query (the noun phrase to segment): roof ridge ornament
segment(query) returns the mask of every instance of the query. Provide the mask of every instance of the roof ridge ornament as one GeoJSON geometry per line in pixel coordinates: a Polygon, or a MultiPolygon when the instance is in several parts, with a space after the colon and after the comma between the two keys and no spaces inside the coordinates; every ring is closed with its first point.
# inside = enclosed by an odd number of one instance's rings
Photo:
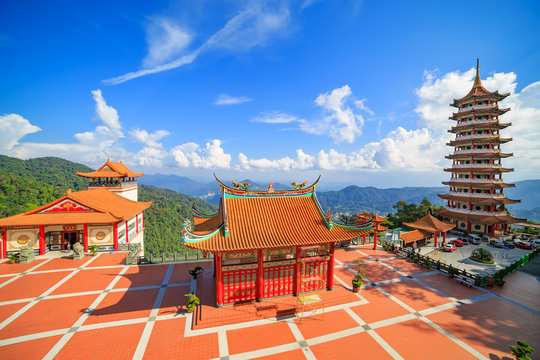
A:
{"type": "Polygon", "coordinates": [[[476,73],[475,80],[473,85],[473,89],[474,88],[482,87],[482,85],[479,73],[479,58],[477,58],[477,62],[476,73]]]}
{"type": "Polygon", "coordinates": [[[302,183],[297,183],[293,181],[291,184],[293,190],[299,190],[304,189],[307,184],[307,180],[302,183]]]}
{"type": "Polygon", "coordinates": [[[249,191],[249,186],[250,184],[247,180],[242,183],[238,183],[233,180],[231,180],[231,182],[234,188],[238,190],[245,191],[249,191]]]}

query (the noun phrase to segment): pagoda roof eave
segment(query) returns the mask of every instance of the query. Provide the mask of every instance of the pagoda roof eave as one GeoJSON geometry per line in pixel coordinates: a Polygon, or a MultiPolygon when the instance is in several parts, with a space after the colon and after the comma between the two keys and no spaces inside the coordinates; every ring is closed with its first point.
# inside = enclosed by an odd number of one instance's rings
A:
{"type": "Polygon", "coordinates": [[[445,157],[446,159],[463,158],[472,156],[477,157],[483,157],[485,156],[495,158],[507,158],[513,156],[513,153],[488,152],[484,153],[474,153],[470,152],[472,153],[454,154],[446,155],[445,157]]]}
{"type": "Polygon", "coordinates": [[[474,168],[470,167],[472,168],[447,168],[443,170],[446,172],[468,172],[472,171],[474,173],[480,173],[480,172],[484,173],[488,173],[493,172],[493,173],[506,172],[512,172],[515,170],[512,168],[474,168]]]}
{"type": "Polygon", "coordinates": [[[505,197],[499,198],[483,198],[471,196],[459,196],[451,194],[438,194],[438,197],[442,199],[447,200],[461,202],[470,202],[474,204],[511,204],[520,203],[522,200],[515,200],[509,199],[505,197]]]}
{"type": "Polygon", "coordinates": [[[435,212],[441,216],[452,219],[456,219],[468,221],[472,221],[477,223],[494,224],[501,223],[512,224],[522,222],[527,220],[518,218],[511,215],[496,215],[492,216],[478,215],[466,214],[458,212],[453,212],[446,209],[439,209],[435,212]]]}
{"type": "Polygon", "coordinates": [[[501,94],[497,91],[493,92],[490,92],[481,86],[481,90],[474,92],[475,88],[471,89],[469,93],[465,96],[461,98],[457,99],[454,98],[452,103],[449,105],[455,107],[459,107],[461,103],[462,103],[470,99],[477,98],[490,98],[495,100],[500,101],[504,99],[510,95],[510,92],[501,94]]]}
{"type": "Polygon", "coordinates": [[[515,187],[515,184],[499,183],[495,183],[487,182],[485,183],[469,182],[444,181],[446,182],[442,182],[443,185],[454,186],[461,186],[459,187],[465,186],[469,187],[470,186],[474,188],[506,188],[515,187]]]}
{"type": "Polygon", "coordinates": [[[489,108],[490,107],[472,109],[451,114],[450,119],[458,120],[455,118],[458,118],[472,114],[478,114],[491,113],[497,115],[502,115],[511,110],[511,108],[500,108],[496,106],[489,108]]]}
{"type": "MultiPolygon", "coordinates": [[[[494,121],[481,123],[470,124],[466,123],[459,124],[455,126],[454,126],[447,132],[451,133],[455,133],[460,131],[461,130],[471,128],[481,128],[485,127],[489,128],[490,127],[493,129],[503,129],[512,125],[512,123],[511,122],[507,123],[502,123],[497,120],[494,121]]],[[[455,119],[450,119],[453,120],[455,119]]]]}

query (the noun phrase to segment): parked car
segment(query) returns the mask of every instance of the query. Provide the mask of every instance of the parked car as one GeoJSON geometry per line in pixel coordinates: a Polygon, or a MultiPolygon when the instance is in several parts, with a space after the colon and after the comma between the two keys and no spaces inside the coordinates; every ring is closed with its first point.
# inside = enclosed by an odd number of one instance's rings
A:
{"type": "Polygon", "coordinates": [[[490,246],[491,245],[498,248],[503,248],[501,247],[505,246],[503,242],[498,240],[491,240],[490,242],[490,246]]]}
{"type": "Polygon", "coordinates": [[[532,244],[529,242],[524,241],[520,240],[514,240],[514,245],[517,247],[524,249],[532,249],[532,244]]]}
{"type": "Polygon", "coordinates": [[[476,238],[470,238],[469,241],[472,244],[476,245],[480,245],[482,241],[480,239],[476,238]]]}
{"type": "Polygon", "coordinates": [[[484,234],[484,235],[481,236],[481,240],[485,242],[488,242],[490,240],[489,236],[484,234]]]}
{"type": "Polygon", "coordinates": [[[471,243],[468,237],[458,237],[458,240],[462,241],[464,245],[467,245],[471,243]]]}
{"type": "Polygon", "coordinates": [[[503,246],[505,246],[511,249],[515,248],[515,246],[513,242],[504,240],[504,241],[501,242],[505,245],[503,246]]]}
{"type": "Polygon", "coordinates": [[[444,246],[444,251],[451,252],[456,250],[456,246],[450,243],[446,243],[444,246]]]}
{"type": "Polygon", "coordinates": [[[449,242],[449,243],[455,245],[457,247],[463,247],[464,245],[463,241],[458,239],[454,239],[449,242]]]}
{"type": "Polygon", "coordinates": [[[530,241],[534,247],[540,247],[540,239],[533,239],[530,241]]]}

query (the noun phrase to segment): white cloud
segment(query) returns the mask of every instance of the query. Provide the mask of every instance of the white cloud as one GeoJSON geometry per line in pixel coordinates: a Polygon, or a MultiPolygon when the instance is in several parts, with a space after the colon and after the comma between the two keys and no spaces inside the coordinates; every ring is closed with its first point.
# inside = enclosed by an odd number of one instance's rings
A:
{"type": "Polygon", "coordinates": [[[129,132],[133,139],[139,142],[146,144],[146,145],[155,147],[161,145],[158,142],[160,139],[170,134],[167,130],[158,130],[151,134],[149,134],[146,130],[142,130],[137,127],[129,132]]]}
{"type": "Polygon", "coordinates": [[[197,144],[192,142],[177,146],[170,151],[170,152],[177,164],[182,167],[209,168],[230,168],[231,155],[225,153],[221,146],[221,140],[215,139],[207,143],[204,149],[197,144]]]}
{"type": "Polygon", "coordinates": [[[227,94],[221,94],[218,98],[214,103],[216,105],[232,105],[239,104],[251,101],[251,100],[253,100],[248,97],[243,96],[237,97],[233,97],[227,94]]]}
{"type": "Polygon", "coordinates": [[[108,128],[117,136],[123,136],[120,130],[121,126],[119,119],[118,113],[115,108],[108,105],[102,95],[101,90],[92,90],[91,92],[96,103],[95,107],[96,113],[98,117],[105,125],[108,128]]]}
{"type": "Polygon", "coordinates": [[[145,67],[152,67],[162,63],[168,60],[173,56],[177,55],[183,51],[188,46],[192,39],[192,37],[187,31],[176,24],[170,19],[159,17],[150,18],[150,21],[146,27],[146,38],[148,45],[148,53],[143,62],[145,67]]]}
{"type": "Polygon", "coordinates": [[[296,152],[297,156],[295,160],[289,157],[284,157],[280,159],[270,160],[265,158],[255,159],[249,159],[244,153],[239,153],[238,157],[239,163],[236,169],[245,170],[249,170],[253,169],[262,171],[267,170],[273,170],[286,171],[294,169],[301,169],[303,170],[312,168],[316,159],[312,156],[304,153],[302,149],[298,149],[296,152]]]}
{"type": "Polygon", "coordinates": [[[219,30],[210,37],[200,46],[195,50],[190,53],[170,62],[143,69],[105,80],[104,82],[110,84],[118,84],[143,76],[173,69],[189,64],[196,60],[201,54],[218,49],[225,49],[233,52],[246,51],[257,46],[264,46],[271,38],[284,32],[289,22],[290,15],[287,1],[271,3],[248,2],[245,8],[239,12],[232,18],[219,30]]]}
{"type": "Polygon", "coordinates": [[[15,146],[19,144],[20,139],[29,134],[37,132],[41,130],[40,128],[31,124],[28,120],[17,114],[8,114],[0,116],[0,140],[0,151],[6,154],[10,154],[15,146]]]}
{"type": "Polygon", "coordinates": [[[257,122],[273,124],[285,124],[294,122],[298,122],[302,123],[306,121],[298,118],[296,116],[288,114],[283,112],[277,111],[266,113],[262,113],[258,116],[252,119],[253,122],[257,122]]]}
{"type": "Polygon", "coordinates": [[[370,108],[365,105],[365,102],[368,100],[366,99],[359,99],[361,100],[356,100],[354,103],[357,108],[364,111],[368,114],[370,115],[374,115],[375,114],[370,108]]]}
{"type": "Polygon", "coordinates": [[[137,156],[138,165],[147,165],[157,167],[162,167],[162,160],[168,156],[168,152],[164,149],[163,145],[158,141],[162,138],[170,134],[165,130],[158,130],[151,134],[144,130],[138,128],[134,128],[129,133],[133,139],[146,145],[145,147],[138,151],[137,156]]]}

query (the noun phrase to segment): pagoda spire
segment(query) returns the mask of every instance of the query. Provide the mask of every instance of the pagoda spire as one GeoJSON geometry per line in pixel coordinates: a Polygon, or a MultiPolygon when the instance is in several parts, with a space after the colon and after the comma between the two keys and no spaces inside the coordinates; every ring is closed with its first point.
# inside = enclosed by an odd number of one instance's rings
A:
{"type": "Polygon", "coordinates": [[[476,76],[475,79],[473,86],[473,90],[475,88],[482,87],[482,85],[479,73],[479,58],[477,58],[476,76]]]}

